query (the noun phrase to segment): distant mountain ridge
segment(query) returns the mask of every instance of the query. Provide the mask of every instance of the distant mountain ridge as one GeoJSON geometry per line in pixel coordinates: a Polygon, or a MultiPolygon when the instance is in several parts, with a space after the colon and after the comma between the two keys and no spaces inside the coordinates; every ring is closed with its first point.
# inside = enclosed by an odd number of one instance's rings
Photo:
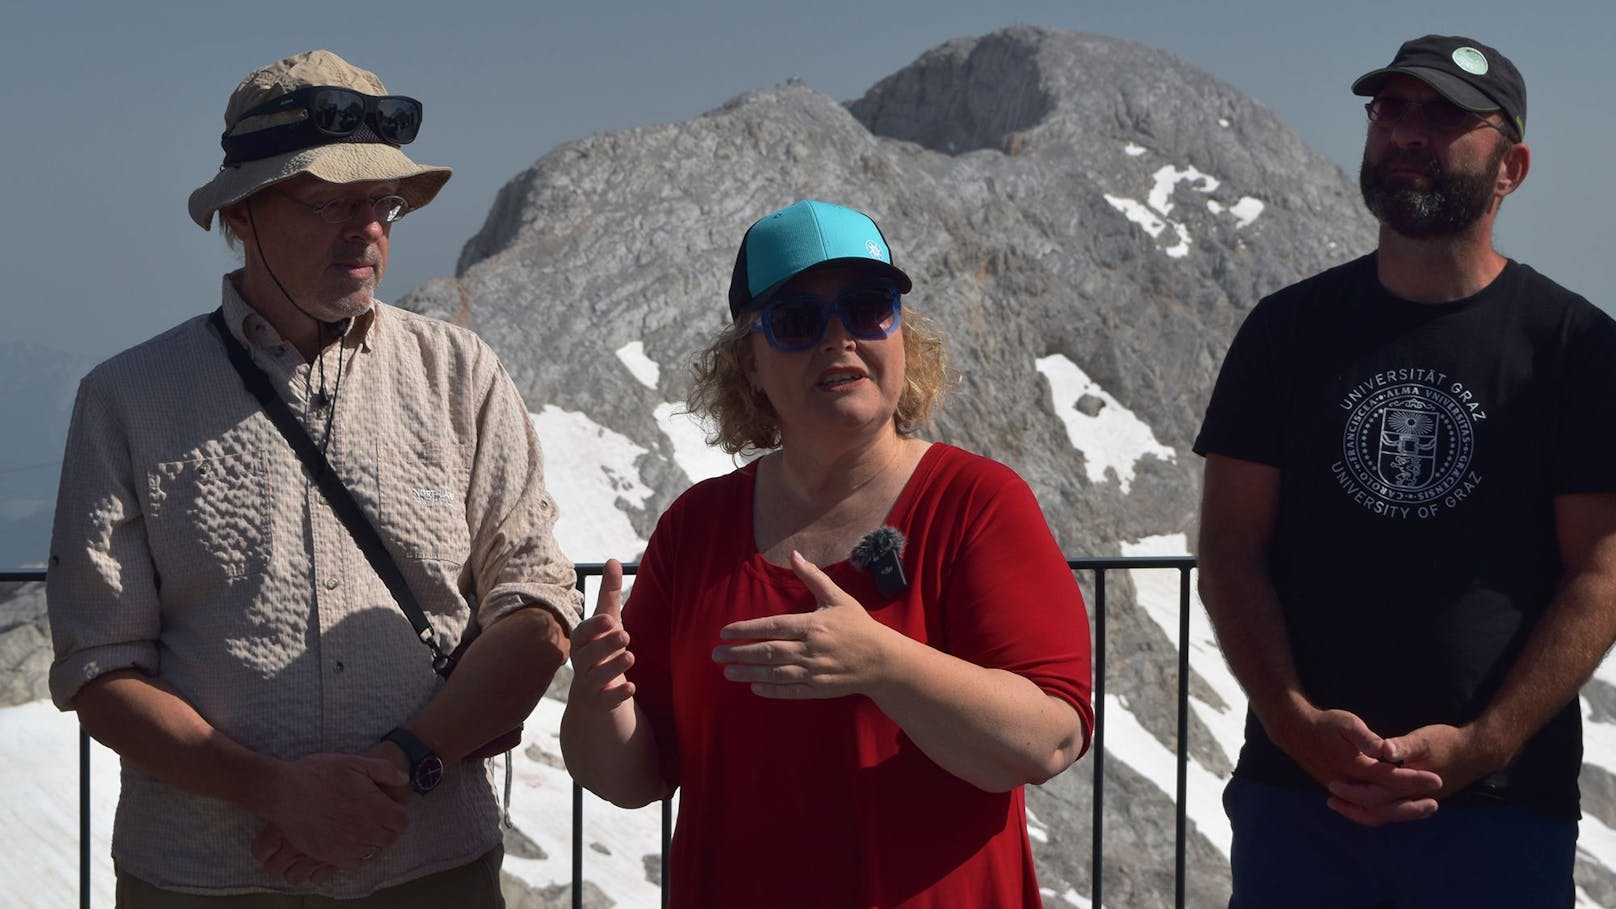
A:
{"type": "Polygon", "coordinates": [[[0,458],[0,571],[44,564],[66,432],[79,379],[94,365],[90,357],[65,353],[29,342],[0,341],[0,386],[8,390],[0,399],[0,432],[6,438],[0,458]]]}

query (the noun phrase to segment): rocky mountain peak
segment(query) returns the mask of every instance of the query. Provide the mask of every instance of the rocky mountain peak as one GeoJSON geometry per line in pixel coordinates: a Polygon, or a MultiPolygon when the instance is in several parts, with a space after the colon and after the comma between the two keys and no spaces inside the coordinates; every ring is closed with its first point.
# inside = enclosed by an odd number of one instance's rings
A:
{"type": "MultiPolygon", "coordinates": [[[[1187,451],[1219,360],[1236,324],[1260,295],[1372,247],[1373,231],[1347,175],[1307,149],[1263,107],[1171,55],[1128,42],[1046,29],[1019,27],[941,45],[845,105],[799,82],[750,91],[693,120],[595,136],[561,146],[505,185],[480,232],[466,244],[456,278],[430,284],[406,298],[406,305],[472,325],[503,353],[534,411],[547,404],[587,414],[665,463],[673,450],[647,414],[683,396],[689,359],[726,317],[724,294],[738,238],[755,218],[800,198],[819,198],[860,208],[876,217],[917,286],[910,302],[941,323],[963,380],[931,433],[1012,462],[1052,504],[1062,541],[1071,551],[1106,551],[1116,540],[1186,528],[1193,515],[1195,470],[1187,451]],[[1036,362],[1058,355],[1154,429],[1159,443],[1181,455],[1139,466],[1157,478],[1144,484],[1090,478],[1082,467],[1096,452],[1074,452],[1036,362]],[[658,387],[645,388],[610,354],[635,340],[661,368],[658,387]]],[[[644,536],[654,515],[688,479],[671,472],[635,521],[644,536]]]]}

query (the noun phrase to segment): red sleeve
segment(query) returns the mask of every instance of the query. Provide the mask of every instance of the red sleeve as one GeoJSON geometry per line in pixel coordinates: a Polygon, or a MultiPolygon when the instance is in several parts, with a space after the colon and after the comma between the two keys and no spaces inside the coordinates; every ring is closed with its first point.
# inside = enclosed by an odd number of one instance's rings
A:
{"type": "Polygon", "coordinates": [[[964,485],[963,489],[950,488],[934,521],[960,529],[942,591],[945,645],[949,653],[983,666],[1001,669],[1026,677],[1048,693],[1069,703],[1083,720],[1086,752],[1094,724],[1090,635],[1085,605],[1079,588],[1029,486],[1009,468],[986,459],[976,459],[979,467],[949,486],[964,485]]]}
{"type": "Polygon", "coordinates": [[[623,606],[622,620],[629,635],[634,664],[625,675],[635,686],[635,702],[650,720],[658,745],[663,779],[672,786],[678,786],[680,780],[676,732],[673,722],[673,691],[670,653],[672,569],[677,563],[673,545],[679,534],[669,526],[677,523],[680,502],[676,501],[661,517],[642,558],[629,595],[623,606]]]}

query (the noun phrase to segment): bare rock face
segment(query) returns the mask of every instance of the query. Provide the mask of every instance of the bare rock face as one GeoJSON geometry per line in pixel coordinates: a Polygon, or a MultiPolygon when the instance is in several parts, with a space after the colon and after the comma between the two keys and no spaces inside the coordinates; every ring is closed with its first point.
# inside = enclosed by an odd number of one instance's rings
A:
{"type": "Polygon", "coordinates": [[[48,671],[53,658],[45,607],[45,591],[43,583],[0,584],[0,706],[10,706],[48,698],[48,671]]]}
{"type": "MultiPolygon", "coordinates": [[[[871,212],[917,287],[908,302],[941,323],[963,380],[929,434],[1006,460],[1026,475],[1047,506],[1068,551],[1101,552],[1116,540],[1186,529],[1193,520],[1195,464],[1187,451],[1227,341],[1249,307],[1264,293],[1371,248],[1374,234],[1351,179],[1307,149],[1264,108],[1175,57],[1128,42],[1032,28],[1015,28],[938,47],[847,106],[797,83],[752,91],[695,120],[592,137],[559,147],[503,187],[482,230],[465,245],[455,279],[435,281],[403,300],[407,306],[472,326],[500,350],[533,411],[549,404],[582,412],[666,460],[669,444],[646,415],[660,402],[682,400],[690,357],[727,318],[724,297],[738,240],[751,221],[800,197],[822,198],[871,212]],[[1033,361],[1060,353],[1147,423],[1179,456],[1125,496],[1117,482],[1088,483],[1033,361]],[[636,339],[663,369],[656,389],[644,388],[609,354],[636,339]]],[[[642,536],[681,482],[667,473],[642,518],[642,536]]]]}

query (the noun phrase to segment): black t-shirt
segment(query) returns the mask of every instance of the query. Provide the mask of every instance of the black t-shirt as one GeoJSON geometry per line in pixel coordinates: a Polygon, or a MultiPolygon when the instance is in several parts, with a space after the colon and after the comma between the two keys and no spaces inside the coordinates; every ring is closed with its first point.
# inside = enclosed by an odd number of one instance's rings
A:
{"type": "MultiPolygon", "coordinates": [[[[1379,284],[1372,254],[1287,288],[1259,302],[1238,333],[1223,364],[1195,450],[1281,467],[1281,502],[1269,562],[1304,691],[1320,707],[1350,709],[1383,737],[1432,723],[1464,724],[1485,708],[1558,586],[1561,567],[1554,526],[1553,496],[1567,493],[1616,491],[1616,323],[1584,299],[1514,261],[1487,287],[1468,300],[1425,305],[1394,297],[1379,284]]],[[[1580,716],[1575,698],[1533,738],[1511,765],[1467,790],[1466,798],[1505,798],[1576,817],[1581,753],[1580,716]]],[[[1270,741],[1250,714],[1237,773],[1286,785],[1313,785],[1305,773],[1270,741]]]]}

